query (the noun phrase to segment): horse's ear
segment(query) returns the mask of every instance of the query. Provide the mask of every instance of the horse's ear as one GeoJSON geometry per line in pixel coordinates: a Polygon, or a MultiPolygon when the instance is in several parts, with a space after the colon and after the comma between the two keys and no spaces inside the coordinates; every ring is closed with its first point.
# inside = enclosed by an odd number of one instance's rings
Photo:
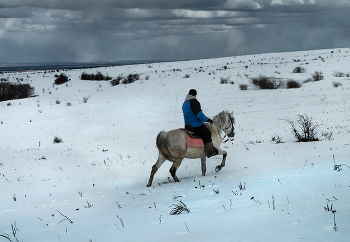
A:
{"type": "Polygon", "coordinates": [[[229,114],[231,114],[232,117],[233,115],[233,111],[229,114]]]}

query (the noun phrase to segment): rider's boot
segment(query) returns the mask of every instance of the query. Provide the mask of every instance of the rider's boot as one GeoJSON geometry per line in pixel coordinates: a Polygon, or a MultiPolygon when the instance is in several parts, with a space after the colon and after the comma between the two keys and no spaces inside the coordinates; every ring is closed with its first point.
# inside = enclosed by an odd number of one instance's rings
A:
{"type": "Polygon", "coordinates": [[[214,147],[212,142],[208,143],[206,143],[205,146],[205,153],[208,158],[212,157],[213,156],[218,154],[218,150],[214,147]]]}

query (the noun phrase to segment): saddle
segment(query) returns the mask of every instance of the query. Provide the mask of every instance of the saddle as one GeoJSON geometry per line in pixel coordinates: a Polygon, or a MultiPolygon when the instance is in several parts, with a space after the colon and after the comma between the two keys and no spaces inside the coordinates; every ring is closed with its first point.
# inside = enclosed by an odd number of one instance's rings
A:
{"type": "Polygon", "coordinates": [[[192,148],[202,148],[204,147],[204,143],[201,136],[200,136],[194,132],[192,126],[188,125],[185,125],[185,129],[179,129],[182,130],[186,135],[186,139],[187,147],[192,148]]]}
{"type": "Polygon", "coordinates": [[[202,139],[202,137],[194,132],[193,127],[191,125],[187,124],[185,125],[185,129],[180,129],[184,131],[185,131],[188,136],[195,139],[202,139]]]}

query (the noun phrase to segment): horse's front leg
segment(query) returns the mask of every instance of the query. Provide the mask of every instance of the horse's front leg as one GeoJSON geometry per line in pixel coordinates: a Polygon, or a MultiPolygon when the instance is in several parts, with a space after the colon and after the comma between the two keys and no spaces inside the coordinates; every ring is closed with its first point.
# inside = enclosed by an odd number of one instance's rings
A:
{"type": "Polygon", "coordinates": [[[216,165],[215,171],[218,172],[225,166],[225,164],[227,153],[226,151],[219,149],[218,148],[219,153],[218,151],[218,155],[223,155],[223,159],[221,164],[217,166],[216,165]]]}

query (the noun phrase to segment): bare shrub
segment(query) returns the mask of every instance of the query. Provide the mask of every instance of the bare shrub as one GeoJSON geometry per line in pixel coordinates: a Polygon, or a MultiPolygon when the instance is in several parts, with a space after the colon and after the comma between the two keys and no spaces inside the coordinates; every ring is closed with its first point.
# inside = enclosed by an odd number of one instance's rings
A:
{"type": "Polygon", "coordinates": [[[333,132],[322,132],[322,137],[323,137],[328,140],[333,140],[334,139],[333,136],[333,132]]]}
{"type": "Polygon", "coordinates": [[[66,74],[62,73],[58,76],[56,74],[57,79],[56,77],[54,84],[59,85],[63,84],[69,81],[68,76],[67,78],[66,74]]]}
{"type": "Polygon", "coordinates": [[[319,81],[324,79],[323,73],[320,71],[315,71],[315,72],[312,76],[313,80],[315,81],[319,81]]]}
{"type": "Polygon", "coordinates": [[[298,115],[298,118],[296,122],[292,120],[288,119],[286,121],[291,125],[292,131],[294,135],[297,140],[297,142],[303,142],[318,141],[319,139],[317,136],[316,128],[317,129],[319,125],[314,123],[313,122],[312,118],[308,117],[305,113],[305,115],[298,115]]]}
{"type": "Polygon", "coordinates": [[[87,103],[87,102],[90,97],[91,96],[87,97],[84,97],[83,99],[83,103],[87,103]]]}
{"type": "Polygon", "coordinates": [[[265,76],[258,76],[260,77],[252,78],[251,81],[252,84],[260,89],[279,89],[277,88],[283,87],[284,83],[283,80],[269,77],[265,76]]]}
{"type": "Polygon", "coordinates": [[[119,85],[120,84],[120,80],[116,79],[114,79],[110,81],[110,84],[113,86],[119,85]]]}
{"type": "Polygon", "coordinates": [[[140,75],[138,74],[129,74],[127,78],[125,78],[122,82],[122,84],[129,84],[135,82],[135,81],[140,79],[140,75]]]}
{"type": "Polygon", "coordinates": [[[81,80],[88,80],[99,81],[112,80],[112,77],[103,75],[101,72],[97,71],[96,74],[88,74],[85,72],[83,72],[81,76],[81,80]]]}
{"type": "Polygon", "coordinates": [[[140,74],[130,74],[126,77],[125,77],[122,75],[120,75],[116,78],[110,81],[110,84],[113,86],[119,85],[120,83],[124,84],[128,84],[133,83],[138,80],[140,80],[140,74]]]}
{"type": "Polygon", "coordinates": [[[230,82],[230,78],[229,77],[223,78],[225,77],[221,77],[220,80],[220,84],[228,84],[230,82]]]}
{"type": "Polygon", "coordinates": [[[303,85],[299,82],[291,79],[287,81],[287,89],[292,88],[299,88],[303,85]]]}
{"type": "Polygon", "coordinates": [[[293,73],[306,73],[306,69],[299,66],[298,66],[293,69],[293,73]]]}
{"type": "Polygon", "coordinates": [[[238,185],[239,189],[242,190],[246,190],[246,185],[245,181],[242,185],[241,181],[238,185]]]}
{"type": "Polygon", "coordinates": [[[62,139],[56,136],[55,138],[54,136],[54,140],[53,143],[62,143],[62,139]]]}
{"type": "Polygon", "coordinates": [[[271,141],[277,143],[275,144],[284,143],[282,140],[282,137],[278,136],[280,135],[274,135],[276,136],[272,136],[271,141]]]}
{"type": "Polygon", "coordinates": [[[241,90],[247,90],[248,89],[248,85],[246,84],[239,84],[240,91],[241,90]]]}
{"type": "Polygon", "coordinates": [[[34,93],[35,88],[29,85],[30,84],[25,84],[15,83],[17,84],[10,83],[5,79],[1,79],[0,86],[0,101],[4,101],[18,99],[27,98],[33,95],[34,93]]]}
{"type": "Polygon", "coordinates": [[[342,85],[342,83],[340,82],[334,82],[331,84],[335,87],[343,86],[342,85]]]}
{"type": "Polygon", "coordinates": [[[189,213],[190,211],[184,203],[180,200],[178,200],[178,204],[173,204],[173,208],[170,212],[171,215],[177,215],[182,213],[183,212],[189,213]]]}
{"type": "Polygon", "coordinates": [[[338,77],[344,77],[345,75],[345,73],[344,72],[334,71],[333,76],[338,77]]]}
{"type": "Polygon", "coordinates": [[[121,82],[121,81],[125,79],[122,75],[119,75],[118,77],[110,81],[110,84],[113,86],[119,85],[121,82]]]}

